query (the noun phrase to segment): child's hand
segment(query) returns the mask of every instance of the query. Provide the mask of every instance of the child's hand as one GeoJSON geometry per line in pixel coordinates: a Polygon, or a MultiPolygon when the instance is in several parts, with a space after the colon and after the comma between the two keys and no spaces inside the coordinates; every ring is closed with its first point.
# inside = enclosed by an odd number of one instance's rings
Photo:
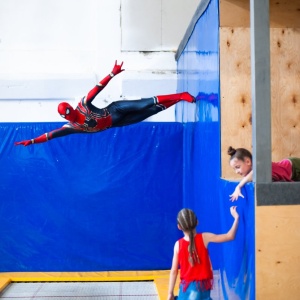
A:
{"type": "Polygon", "coordinates": [[[175,295],[174,294],[169,294],[167,300],[174,300],[178,298],[173,296],[175,295]]]}
{"type": "Polygon", "coordinates": [[[239,197],[245,198],[244,197],[241,192],[241,190],[239,186],[237,186],[234,191],[229,197],[230,197],[230,201],[233,201],[231,202],[238,200],[238,196],[239,197]]]}
{"type": "Polygon", "coordinates": [[[230,212],[234,219],[238,218],[239,216],[236,210],[237,206],[231,206],[230,208],[230,212]]]}

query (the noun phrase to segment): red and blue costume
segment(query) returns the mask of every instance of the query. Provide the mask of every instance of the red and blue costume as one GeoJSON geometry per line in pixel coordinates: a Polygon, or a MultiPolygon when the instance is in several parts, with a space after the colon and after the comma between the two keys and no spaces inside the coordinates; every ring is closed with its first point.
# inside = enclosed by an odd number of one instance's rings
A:
{"type": "Polygon", "coordinates": [[[26,146],[37,143],[42,143],[55,138],[77,133],[93,133],[105,130],[112,127],[117,127],[129,125],[140,122],[153,115],[173,105],[182,100],[192,103],[195,102],[195,98],[187,92],[177,94],[157,96],[149,98],[145,98],[138,100],[122,100],[113,102],[105,108],[98,108],[91,103],[94,99],[103,89],[114,76],[125,70],[122,69],[123,61],[119,66],[116,61],[112,72],[103,79],[84,97],[80,101],[75,110],[70,104],[63,102],[58,105],[58,113],[69,122],[60,128],[44,134],[34,139],[17,142],[14,145],[22,145],[26,146]]]}

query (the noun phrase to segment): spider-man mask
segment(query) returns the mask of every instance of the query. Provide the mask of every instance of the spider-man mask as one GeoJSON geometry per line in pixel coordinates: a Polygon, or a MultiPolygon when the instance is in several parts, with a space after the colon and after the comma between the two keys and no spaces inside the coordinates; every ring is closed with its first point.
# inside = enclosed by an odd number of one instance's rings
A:
{"type": "Polygon", "coordinates": [[[76,112],[71,105],[65,102],[63,102],[58,105],[58,112],[62,117],[71,122],[75,122],[76,118],[76,112]]]}

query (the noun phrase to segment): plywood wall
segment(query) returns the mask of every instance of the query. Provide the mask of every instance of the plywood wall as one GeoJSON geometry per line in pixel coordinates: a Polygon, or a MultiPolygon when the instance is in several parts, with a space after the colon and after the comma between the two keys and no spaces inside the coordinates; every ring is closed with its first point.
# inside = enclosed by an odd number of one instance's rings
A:
{"type": "Polygon", "coordinates": [[[229,156],[227,154],[227,150],[229,146],[251,148],[252,139],[251,112],[251,82],[250,49],[250,32],[248,28],[220,28],[220,82],[221,104],[221,132],[222,166],[222,178],[237,178],[228,163],[229,156]]]}
{"type": "Polygon", "coordinates": [[[300,28],[296,29],[288,28],[271,29],[271,84],[272,128],[272,157],[275,161],[287,156],[296,156],[300,157],[300,28]]]}
{"type": "MultiPolygon", "coordinates": [[[[229,146],[238,147],[252,148],[251,107],[251,77],[250,44],[250,29],[242,27],[237,28],[229,27],[220,28],[220,70],[221,92],[221,132],[222,154],[222,177],[228,179],[241,179],[229,168],[227,150],[229,146]]],[[[271,100],[272,132],[272,160],[277,161],[289,156],[296,156],[300,157],[300,28],[270,28],[270,35],[271,67],[271,100]]]]}
{"type": "MultiPolygon", "coordinates": [[[[300,5],[299,0],[269,0],[270,14],[270,28],[300,28],[300,5]]],[[[250,0],[220,0],[220,23],[221,27],[250,27],[250,0]]]]}
{"type": "Polygon", "coordinates": [[[256,261],[256,300],[272,299],[276,300],[287,299],[295,300],[300,299],[300,274],[299,270],[300,266],[300,233],[299,229],[300,225],[300,205],[294,206],[261,206],[256,208],[256,261]]]}
{"type": "MultiPolygon", "coordinates": [[[[228,146],[239,147],[245,147],[252,151],[251,97],[250,27],[249,0],[220,0],[220,73],[221,123],[222,177],[228,179],[240,179],[229,166],[227,152],[228,146]]],[[[300,156],[300,0],[270,0],[270,46],[271,80],[271,123],[272,145],[272,160],[276,161],[289,156],[300,156]]],[[[300,263],[300,218],[300,205],[295,206],[257,206],[256,214],[256,299],[260,300],[267,299],[279,300],[284,299],[300,300],[300,277],[299,273],[300,263]]]]}

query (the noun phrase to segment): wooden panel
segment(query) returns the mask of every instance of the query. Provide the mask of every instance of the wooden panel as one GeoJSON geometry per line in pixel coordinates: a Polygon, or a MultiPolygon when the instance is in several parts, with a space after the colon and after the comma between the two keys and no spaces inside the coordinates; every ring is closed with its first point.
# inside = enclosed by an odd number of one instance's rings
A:
{"type": "MultiPolygon", "coordinates": [[[[275,28],[300,28],[300,5],[299,0],[270,0],[270,27],[275,28]]],[[[220,0],[220,27],[250,27],[250,0],[220,0]]]]}
{"type": "MultiPolygon", "coordinates": [[[[251,77],[250,54],[250,30],[247,28],[220,28],[220,64],[221,98],[221,133],[222,155],[222,177],[229,179],[241,179],[231,169],[228,164],[228,159],[227,150],[229,146],[238,147],[252,148],[251,107],[251,77]]],[[[300,157],[300,53],[300,29],[290,29],[272,28],[270,32],[271,38],[270,44],[271,52],[271,88],[272,142],[272,160],[277,161],[289,156],[293,156],[300,157]]]]}
{"type": "Polygon", "coordinates": [[[300,1],[298,0],[270,0],[270,26],[273,28],[300,28],[300,1]]]}
{"type": "Polygon", "coordinates": [[[221,127],[222,161],[222,178],[238,178],[229,166],[228,161],[229,157],[227,153],[228,146],[239,147],[243,147],[251,149],[252,137],[251,114],[251,77],[250,54],[250,33],[248,28],[220,28],[220,75],[221,97],[221,127]]]}
{"type": "Polygon", "coordinates": [[[287,156],[300,156],[300,29],[271,29],[271,76],[272,122],[272,157],[275,162],[287,156]]]}
{"type": "Polygon", "coordinates": [[[250,0],[221,0],[219,1],[220,5],[220,26],[223,27],[249,27],[250,25],[250,0]]]}
{"type": "Polygon", "coordinates": [[[272,299],[276,300],[287,299],[300,299],[300,275],[299,271],[300,265],[300,233],[299,229],[300,225],[300,205],[295,206],[285,206],[257,207],[256,212],[256,300],[272,299]]]}

